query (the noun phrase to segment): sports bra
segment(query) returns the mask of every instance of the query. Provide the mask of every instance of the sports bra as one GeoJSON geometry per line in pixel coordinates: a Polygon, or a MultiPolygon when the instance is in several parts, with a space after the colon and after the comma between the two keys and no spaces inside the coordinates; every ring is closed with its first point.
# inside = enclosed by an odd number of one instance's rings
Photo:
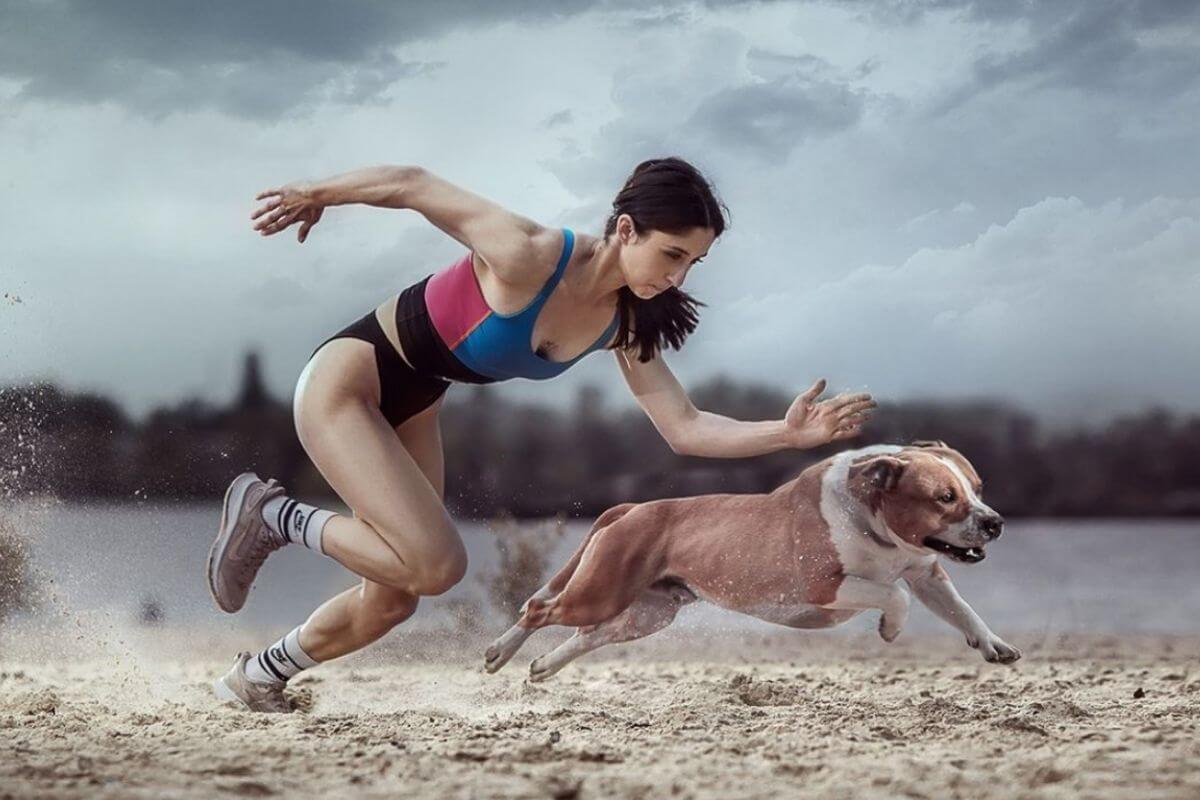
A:
{"type": "Polygon", "coordinates": [[[574,233],[563,227],[564,240],[563,249],[553,274],[529,304],[513,314],[498,314],[487,305],[473,269],[471,253],[427,279],[424,298],[429,318],[441,341],[463,365],[478,374],[497,381],[516,377],[541,380],[559,375],[589,353],[602,348],[615,332],[619,321],[619,312],[595,342],[580,355],[566,362],[551,361],[532,351],[531,344],[535,323],[542,308],[563,275],[574,246],[574,233]]]}

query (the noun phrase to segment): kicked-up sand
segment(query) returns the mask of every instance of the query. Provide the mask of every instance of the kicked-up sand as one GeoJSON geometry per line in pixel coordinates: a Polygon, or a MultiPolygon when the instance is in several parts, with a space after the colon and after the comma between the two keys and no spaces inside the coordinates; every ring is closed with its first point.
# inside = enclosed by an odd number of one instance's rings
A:
{"type": "Polygon", "coordinates": [[[524,680],[528,661],[560,639],[536,636],[503,672],[490,676],[481,670],[484,637],[440,638],[395,633],[371,649],[306,673],[294,681],[295,714],[260,716],[217,704],[207,685],[233,661],[229,637],[150,628],[123,635],[119,649],[88,656],[86,642],[70,655],[16,646],[0,657],[0,797],[324,797],[701,798],[759,797],[864,798],[1200,798],[1200,639],[1159,637],[1009,637],[1026,655],[1013,668],[986,664],[957,637],[922,638],[905,634],[891,646],[866,633],[669,634],[587,655],[542,684],[524,680]]]}

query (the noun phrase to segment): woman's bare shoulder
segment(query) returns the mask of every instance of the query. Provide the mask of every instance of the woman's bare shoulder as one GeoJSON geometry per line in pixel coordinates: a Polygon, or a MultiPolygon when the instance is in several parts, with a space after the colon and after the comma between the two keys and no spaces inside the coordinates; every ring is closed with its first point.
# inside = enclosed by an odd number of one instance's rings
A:
{"type": "Polygon", "coordinates": [[[564,246],[564,234],[561,228],[543,226],[524,217],[521,226],[523,235],[509,240],[504,248],[496,248],[485,254],[477,252],[488,268],[503,282],[513,286],[542,285],[554,272],[564,246]]]}

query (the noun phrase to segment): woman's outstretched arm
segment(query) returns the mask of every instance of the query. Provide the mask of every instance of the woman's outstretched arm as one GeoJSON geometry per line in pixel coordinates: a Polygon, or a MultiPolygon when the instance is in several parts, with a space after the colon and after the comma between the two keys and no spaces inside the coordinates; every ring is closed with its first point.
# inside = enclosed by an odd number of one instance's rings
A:
{"type": "Polygon", "coordinates": [[[639,404],[674,452],[684,455],[724,458],[749,457],[788,448],[807,449],[832,441],[856,436],[876,405],[867,394],[841,395],[822,401],[818,399],[826,386],[823,378],[795,400],[782,420],[744,421],[697,409],[660,354],[646,363],[638,361],[635,355],[617,350],[616,357],[626,381],[639,404]]]}
{"type": "Polygon", "coordinates": [[[304,242],[309,231],[321,219],[325,206],[359,203],[392,208],[404,208],[404,198],[421,174],[420,168],[407,166],[389,166],[385,165],[355,170],[320,181],[298,181],[260,192],[255,198],[263,202],[251,215],[255,229],[266,237],[284,230],[297,222],[301,223],[297,238],[299,242],[304,242]]]}
{"type": "Polygon", "coordinates": [[[292,183],[260,193],[256,199],[266,201],[254,212],[255,228],[265,235],[272,235],[297,222],[303,223],[298,237],[301,243],[326,206],[357,204],[416,211],[437,227],[473,251],[504,280],[519,285],[534,279],[539,286],[545,277],[535,269],[532,278],[528,274],[530,264],[540,265],[543,251],[557,253],[561,247],[560,234],[442,178],[422,167],[385,165],[359,169],[318,181],[292,183]]]}
{"type": "Polygon", "coordinates": [[[389,208],[408,208],[406,198],[425,171],[418,166],[396,165],[381,165],[358,169],[308,184],[311,197],[316,204],[323,206],[361,204],[389,208]]]}

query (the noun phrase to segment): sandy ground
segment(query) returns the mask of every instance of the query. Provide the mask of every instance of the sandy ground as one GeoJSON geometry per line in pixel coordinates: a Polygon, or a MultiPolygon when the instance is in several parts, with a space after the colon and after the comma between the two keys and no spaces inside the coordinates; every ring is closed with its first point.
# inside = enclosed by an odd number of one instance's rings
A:
{"type": "Polygon", "coordinates": [[[122,638],[123,649],[96,657],[53,656],[25,647],[0,656],[0,797],[189,797],[281,795],[343,797],[857,797],[1085,797],[1194,798],[1200,795],[1200,640],[1172,638],[1011,638],[1027,655],[1015,668],[988,665],[954,638],[905,638],[889,646],[866,634],[677,635],[594,653],[543,684],[523,680],[527,661],[551,643],[534,639],[503,672],[489,677],[478,667],[484,641],[430,640],[395,634],[365,653],[320,667],[295,680],[296,714],[256,715],[216,705],[206,683],[229,666],[229,641],[149,630],[122,638]]]}

